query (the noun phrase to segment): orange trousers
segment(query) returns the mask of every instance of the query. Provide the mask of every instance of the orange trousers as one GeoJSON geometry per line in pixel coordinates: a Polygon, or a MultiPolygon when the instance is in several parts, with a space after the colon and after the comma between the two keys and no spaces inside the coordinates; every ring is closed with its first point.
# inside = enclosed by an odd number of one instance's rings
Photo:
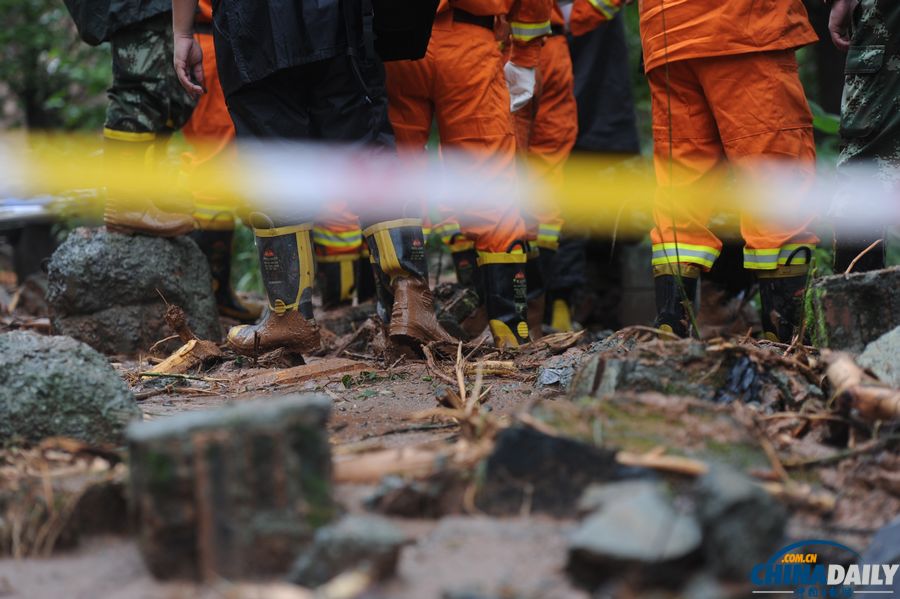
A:
{"type": "Polygon", "coordinates": [[[477,250],[485,252],[508,252],[515,243],[524,239],[525,229],[515,197],[516,173],[516,145],[507,89],[504,76],[502,55],[492,30],[476,25],[452,22],[452,11],[445,11],[436,18],[426,57],[417,61],[400,61],[386,63],[389,112],[400,154],[413,158],[423,154],[431,130],[432,122],[436,120],[442,150],[452,150],[464,157],[465,165],[476,175],[490,177],[502,184],[506,192],[488,205],[460,198],[457,207],[438,206],[443,222],[434,228],[439,231],[458,222],[462,234],[473,241],[477,250]]]}
{"type": "MultiPolygon", "coordinates": [[[[722,166],[727,164],[763,185],[773,165],[788,163],[795,174],[808,175],[810,183],[814,174],[816,153],[813,137],[812,116],[799,78],[793,50],[682,60],[651,70],[648,75],[651,90],[655,169],[660,189],[654,212],[655,226],[651,233],[654,267],[677,262],[695,264],[709,270],[720,253],[722,243],[707,227],[713,214],[711,208],[685,204],[665,198],[665,187],[722,184],[722,166]]],[[[814,247],[819,240],[810,230],[813,210],[804,210],[800,203],[808,201],[802,188],[797,196],[784,198],[785,205],[791,205],[790,216],[765,223],[742,214],[740,226],[744,242],[744,266],[749,269],[771,270],[786,263],[803,264],[805,251],[792,254],[800,247],[814,247]]]]}
{"type": "MultiPolygon", "coordinates": [[[[574,93],[574,80],[572,64],[567,41],[564,35],[556,35],[548,38],[541,50],[539,66],[540,86],[539,97],[515,113],[516,135],[518,147],[526,156],[531,177],[557,187],[563,176],[563,168],[575,144],[578,132],[577,109],[574,93]]],[[[557,248],[563,222],[558,204],[551,198],[538,198],[539,202],[526,204],[523,210],[526,227],[526,239],[536,242],[537,247],[557,248]]]]}
{"type": "MultiPolygon", "coordinates": [[[[195,34],[196,39],[200,45],[203,53],[203,72],[207,91],[199,98],[190,118],[182,129],[185,139],[193,146],[191,152],[185,154],[187,172],[192,176],[204,177],[205,169],[210,168],[214,161],[234,151],[231,143],[236,135],[226,104],[223,91],[218,78],[217,65],[212,34],[195,34]]],[[[195,192],[194,197],[196,204],[195,216],[201,228],[230,229],[234,227],[234,208],[215,197],[211,197],[195,192]]]]}

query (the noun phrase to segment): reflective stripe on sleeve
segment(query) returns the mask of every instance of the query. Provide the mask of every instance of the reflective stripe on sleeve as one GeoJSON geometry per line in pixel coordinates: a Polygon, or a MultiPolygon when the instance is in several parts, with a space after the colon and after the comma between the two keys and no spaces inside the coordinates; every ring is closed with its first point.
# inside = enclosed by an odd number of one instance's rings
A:
{"type": "Polygon", "coordinates": [[[614,18],[620,7],[610,0],[588,0],[591,5],[592,6],[605,17],[610,20],[614,18]]]}
{"type": "Polygon", "coordinates": [[[551,25],[550,21],[539,23],[510,22],[510,29],[513,40],[521,42],[528,42],[543,36],[551,35],[551,25]]]}

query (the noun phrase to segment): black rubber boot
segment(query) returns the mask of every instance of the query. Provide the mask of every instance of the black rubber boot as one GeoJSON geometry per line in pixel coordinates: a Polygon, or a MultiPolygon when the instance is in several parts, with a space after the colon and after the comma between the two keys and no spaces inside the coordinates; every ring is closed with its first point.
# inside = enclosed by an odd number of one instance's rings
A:
{"type": "Polygon", "coordinates": [[[356,266],[357,271],[356,288],[357,302],[362,303],[368,301],[375,297],[377,293],[376,282],[372,264],[367,247],[364,247],[356,266]]]}
{"type": "Polygon", "coordinates": [[[219,313],[224,316],[246,323],[253,323],[261,316],[261,309],[243,304],[235,293],[231,283],[231,264],[234,232],[232,228],[220,230],[197,230],[190,235],[207,259],[212,277],[212,284],[219,313]]]}
{"type": "Polygon", "coordinates": [[[538,247],[529,243],[526,266],[527,292],[527,321],[531,339],[536,340],[543,336],[542,330],[547,296],[547,284],[549,272],[549,265],[555,252],[549,249],[538,247]]]}
{"type": "Polygon", "coordinates": [[[686,338],[691,336],[692,326],[691,313],[688,308],[696,314],[694,307],[696,301],[699,282],[699,269],[691,265],[681,265],[681,274],[671,274],[675,266],[655,269],[654,276],[657,316],[653,327],[686,338]]]}
{"type": "Polygon", "coordinates": [[[291,227],[280,227],[276,229],[255,229],[262,278],[270,308],[261,322],[255,325],[243,325],[231,328],[226,341],[236,352],[246,355],[254,355],[280,349],[299,354],[317,350],[321,347],[320,332],[313,318],[312,291],[314,264],[311,236],[311,222],[291,227]]]}
{"type": "Polygon", "coordinates": [[[809,266],[812,256],[812,249],[808,247],[800,247],[789,256],[785,265],[780,265],[774,270],[757,271],[757,276],[760,292],[763,332],[767,339],[784,343],[791,343],[803,320],[803,302],[805,289],[808,282],[809,266]]]}
{"type": "Polygon", "coordinates": [[[420,346],[435,341],[456,342],[438,323],[435,315],[433,295],[429,287],[424,236],[420,219],[400,219],[376,224],[366,229],[364,233],[376,275],[379,313],[385,326],[387,338],[401,350],[420,351],[420,346]]]}
{"type": "Polygon", "coordinates": [[[354,293],[356,289],[357,271],[357,266],[359,259],[358,253],[327,256],[317,255],[317,282],[322,301],[322,308],[327,310],[352,304],[354,293]]]}
{"type": "Polygon", "coordinates": [[[529,340],[529,329],[527,320],[528,288],[526,269],[526,255],[522,253],[497,253],[479,252],[478,264],[484,283],[484,299],[491,332],[497,347],[517,347],[529,340]]]}

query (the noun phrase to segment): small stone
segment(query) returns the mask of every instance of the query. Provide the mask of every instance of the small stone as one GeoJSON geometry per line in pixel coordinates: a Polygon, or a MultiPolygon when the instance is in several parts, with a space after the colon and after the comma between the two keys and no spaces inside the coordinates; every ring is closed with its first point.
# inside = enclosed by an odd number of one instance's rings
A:
{"type": "Polygon", "coordinates": [[[219,342],[222,333],[212,289],[210,271],[205,257],[193,241],[185,236],[172,239],[138,235],[128,236],[97,229],[75,229],[53,254],[48,267],[48,298],[52,326],[55,331],[75,338],[106,354],[130,354],[147,349],[156,342],[172,334],[163,318],[167,303],[178,305],[186,313],[189,326],[199,338],[219,342]]]}
{"type": "Polygon", "coordinates": [[[385,518],[368,515],[350,515],[331,525],[318,529],[313,544],[296,560],[289,576],[291,582],[308,587],[318,587],[344,572],[354,570],[364,570],[376,580],[384,580],[394,576],[400,551],[406,540],[405,535],[385,518]]]}
{"type": "Polygon", "coordinates": [[[720,464],[713,464],[708,473],[696,481],[698,514],[704,533],[704,551],[708,565],[720,576],[739,579],[747,575],[747,564],[763,563],[782,544],[787,518],[783,506],[746,476],[720,464]],[[735,539],[740,539],[740,543],[735,543],[735,539]]]}
{"type": "Polygon", "coordinates": [[[692,514],[677,511],[669,497],[656,485],[648,484],[638,487],[631,483],[607,484],[601,508],[587,519],[570,535],[568,570],[578,583],[589,588],[594,588],[612,575],[634,575],[636,579],[649,586],[656,584],[674,584],[683,580],[690,574],[689,565],[696,561],[702,544],[702,535],[700,525],[692,514]]]}
{"type": "Polygon", "coordinates": [[[141,413],[128,387],[111,366],[105,357],[84,344],[68,337],[39,335],[34,333],[14,331],[0,335],[0,439],[20,438],[34,443],[47,437],[58,436],[70,437],[94,444],[123,442],[125,429],[131,420],[140,419],[141,413]]]}
{"type": "Polygon", "coordinates": [[[222,577],[232,579],[250,579],[286,574],[293,559],[310,543],[316,530],[332,520],[335,508],[332,497],[331,460],[326,424],[332,401],[324,395],[296,394],[253,401],[215,410],[188,413],[132,426],[128,431],[131,475],[130,488],[140,548],[151,574],[161,579],[194,579],[222,577]]]}
{"type": "Polygon", "coordinates": [[[869,344],[857,360],[859,365],[870,370],[883,382],[895,388],[900,388],[900,325],[869,344]]]}
{"type": "Polygon", "coordinates": [[[374,492],[365,499],[367,508],[386,515],[410,518],[437,518],[450,514],[462,512],[464,492],[468,486],[468,481],[463,473],[448,469],[437,473],[424,480],[408,480],[398,476],[385,476],[374,492]]]}

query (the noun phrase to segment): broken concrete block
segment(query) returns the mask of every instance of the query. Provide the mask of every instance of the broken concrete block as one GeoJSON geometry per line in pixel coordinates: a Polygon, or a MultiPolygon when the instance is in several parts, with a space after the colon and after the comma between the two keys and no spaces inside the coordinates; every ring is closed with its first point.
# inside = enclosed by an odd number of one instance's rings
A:
{"type": "Polygon", "coordinates": [[[607,484],[606,495],[601,508],[586,519],[570,536],[567,569],[576,582],[592,590],[611,576],[632,575],[642,584],[650,586],[661,584],[677,584],[690,576],[690,565],[698,563],[702,540],[701,528],[693,514],[679,511],[657,484],[650,482],[638,487],[632,484],[607,484]]]}
{"type": "Polygon", "coordinates": [[[858,365],[871,371],[883,382],[895,388],[900,388],[900,325],[869,344],[857,360],[858,365]]]}
{"type": "Polygon", "coordinates": [[[384,580],[394,576],[400,551],[406,540],[405,535],[386,519],[377,516],[363,515],[350,515],[333,524],[319,529],[311,546],[299,556],[290,573],[289,581],[307,587],[316,587],[324,584],[340,574],[352,570],[362,570],[374,580],[384,580]]]}
{"type": "Polygon", "coordinates": [[[717,574],[725,578],[742,579],[747,575],[747,564],[764,563],[783,542],[787,517],[783,506],[769,494],[744,475],[720,464],[712,464],[708,473],[696,481],[698,514],[703,530],[704,553],[708,566],[717,574]]]}
{"type": "Polygon", "coordinates": [[[518,514],[525,510],[563,516],[570,514],[584,489],[592,482],[615,480],[628,475],[628,471],[617,463],[614,451],[597,447],[566,438],[547,435],[529,427],[515,426],[503,430],[498,436],[492,453],[485,461],[482,480],[476,495],[476,505],[485,512],[492,514],[518,514]]]}
{"type": "Polygon", "coordinates": [[[131,470],[131,493],[142,553],[151,572],[160,579],[218,577],[244,579],[286,574],[295,556],[311,541],[316,530],[330,521],[335,510],[331,494],[331,460],[326,426],[331,403],[325,395],[300,394],[246,403],[213,411],[194,412],[132,426],[128,432],[131,470]]]}
{"type": "Polygon", "coordinates": [[[897,292],[900,287],[900,266],[887,269],[847,275],[838,275],[816,279],[811,286],[811,295],[815,318],[814,337],[819,346],[862,353],[866,345],[900,325],[900,296],[897,292]]]}
{"type": "Polygon", "coordinates": [[[81,228],[72,232],[51,258],[48,271],[48,299],[53,330],[85,342],[99,351],[110,354],[128,354],[147,349],[156,342],[172,334],[165,321],[166,302],[180,306],[187,315],[188,324],[199,338],[215,341],[221,340],[221,329],[206,259],[193,241],[186,237],[170,239],[138,235],[132,236],[109,233],[104,229],[93,230],[81,228]]]}
{"type": "Polygon", "coordinates": [[[16,331],[0,334],[0,439],[9,440],[17,437],[32,442],[37,442],[46,437],[65,436],[96,444],[110,443],[117,444],[123,441],[125,428],[132,420],[140,418],[141,413],[128,387],[111,366],[105,357],[84,344],[68,337],[50,336],[16,331]]]}

